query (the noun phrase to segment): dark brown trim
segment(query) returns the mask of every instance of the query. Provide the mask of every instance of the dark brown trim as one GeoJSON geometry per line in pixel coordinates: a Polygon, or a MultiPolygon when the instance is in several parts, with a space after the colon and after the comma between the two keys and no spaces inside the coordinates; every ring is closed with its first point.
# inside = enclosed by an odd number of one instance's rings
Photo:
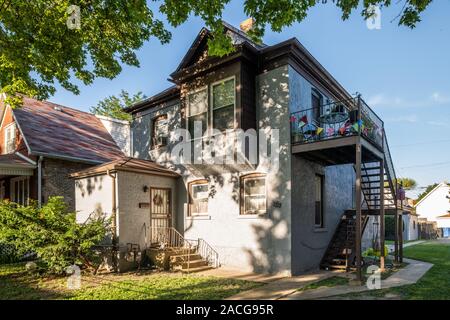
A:
{"type": "MultiPolygon", "coordinates": [[[[262,177],[266,179],[267,175],[264,173],[249,173],[251,174],[246,174],[239,177],[239,184],[240,192],[239,190],[240,197],[240,201],[239,208],[240,206],[239,215],[242,216],[247,216],[250,214],[245,214],[244,211],[244,181],[245,179],[260,178],[262,177]]],[[[260,215],[266,215],[268,210],[267,199],[267,189],[265,192],[266,207],[266,211],[264,214],[258,214],[260,215]]],[[[267,188],[267,181],[265,181],[265,188],[267,188]]]]}
{"type": "Polygon", "coordinates": [[[180,88],[176,85],[164,90],[153,96],[149,98],[143,100],[128,107],[124,109],[125,112],[130,113],[135,113],[140,111],[144,109],[148,109],[177,98],[179,98],[180,94],[180,88]]]}

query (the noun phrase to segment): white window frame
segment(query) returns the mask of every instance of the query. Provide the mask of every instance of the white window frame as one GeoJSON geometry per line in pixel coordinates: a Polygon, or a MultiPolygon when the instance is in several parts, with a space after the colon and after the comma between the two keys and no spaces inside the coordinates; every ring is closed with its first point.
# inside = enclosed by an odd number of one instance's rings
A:
{"type": "MultiPolygon", "coordinates": [[[[207,182],[199,182],[193,181],[189,183],[189,191],[188,189],[190,199],[189,206],[190,206],[188,214],[188,217],[192,217],[207,216],[209,215],[209,194],[208,194],[206,198],[207,200],[207,204],[208,208],[207,212],[193,212],[191,208],[192,203],[190,202],[194,200],[193,196],[194,192],[193,193],[194,187],[205,186],[206,184],[209,193],[209,183],[207,182]]],[[[205,198],[200,198],[203,199],[205,198]]]]}
{"type": "MultiPolygon", "coordinates": [[[[186,103],[187,107],[186,118],[186,128],[188,132],[190,132],[189,127],[189,118],[192,116],[196,116],[201,114],[203,113],[199,113],[192,115],[190,114],[190,110],[191,108],[189,100],[189,96],[196,93],[207,90],[206,91],[206,120],[207,118],[206,128],[202,128],[203,132],[208,132],[209,128],[209,124],[208,122],[210,110],[209,112],[209,87],[206,85],[190,91],[189,91],[186,96],[186,103]]],[[[199,140],[203,139],[203,137],[195,139],[193,138],[195,137],[190,137],[190,141],[199,140]]]]}
{"type": "Polygon", "coordinates": [[[241,176],[240,179],[241,183],[243,184],[241,190],[242,194],[239,199],[243,202],[240,206],[240,213],[239,211],[240,216],[261,216],[266,215],[268,210],[267,199],[267,176],[266,174],[262,174],[258,175],[249,174],[247,175],[241,176]],[[250,213],[246,214],[245,201],[247,195],[247,197],[256,196],[261,196],[264,195],[265,201],[265,210],[254,213],[250,213]],[[246,195],[245,190],[245,186],[246,180],[256,180],[259,179],[264,179],[264,194],[256,194],[246,195]]]}
{"type": "Polygon", "coordinates": [[[4,147],[3,154],[8,154],[14,152],[15,146],[16,131],[17,129],[15,124],[14,122],[9,124],[4,128],[4,147]],[[12,135],[13,149],[11,150],[8,149],[8,131],[9,131],[12,130],[12,135]]]}
{"type": "MultiPolygon", "coordinates": [[[[214,99],[213,95],[214,93],[214,89],[213,91],[214,86],[218,85],[232,79],[234,83],[233,98],[234,102],[233,107],[233,128],[232,128],[228,130],[234,130],[236,127],[236,76],[234,75],[229,77],[228,77],[214,82],[210,84],[210,96],[211,114],[210,116],[211,130],[215,129],[213,123],[214,125],[214,102],[213,104],[214,99]]],[[[228,106],[224,106],[216,109],[220,109],[226,107],[228,106]]]]}
{"type": "MultiPolygon", "coordinates": [[[[10,182],[10,197],[12,202],[18,203],[24,205],[28,205],[29,203],[30,189],[29,176],[19,176],[21,177],[16,177],[11,179],[10,182]],[[16,200],[16,193],[15,182],[22,182],[27,184],[27,190],[26,194],[23,186],[21,191],[22,195],[23,203],[19,203],[17,198],[16,200]]],[[[24,185],[23,183],[22,186],[24,185]]]]}

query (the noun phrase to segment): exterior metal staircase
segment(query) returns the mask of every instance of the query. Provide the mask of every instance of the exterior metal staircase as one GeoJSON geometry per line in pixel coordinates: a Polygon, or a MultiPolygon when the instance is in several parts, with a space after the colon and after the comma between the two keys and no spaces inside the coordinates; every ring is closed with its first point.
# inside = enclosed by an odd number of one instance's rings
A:
{"type": "MultiPolygon", "coordinates": [[[[363,194],[363,202],[361,230],[363,235],[370,215],[378,215],[380,211],[380,206],[381,192],[380,188],[381,166],[384,162],[383,174],[384,194],[384,209],[396,209],[396,177],[388,144],[384,133],[384,161],[373,162],[362,163],[361,168],[361,190],[363,194]]],[[[342,216],[328,247],[321,262],[321,268],[326,269],[341,269],[352,270],[355,263],[355,222],[356,210],[347,210],[342,216]]]]}

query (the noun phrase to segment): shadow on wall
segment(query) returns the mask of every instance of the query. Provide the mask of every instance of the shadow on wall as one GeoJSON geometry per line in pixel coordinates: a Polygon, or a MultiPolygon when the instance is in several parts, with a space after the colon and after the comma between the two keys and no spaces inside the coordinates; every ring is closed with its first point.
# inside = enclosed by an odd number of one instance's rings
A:
{"type": "Polygon", "coordinates": [[[97,176],[93,177],[90,177],[82,180],[85,180],[85,182],[81,180],[75,180],[75,188],[79,190],[80,191],[83,198],[87,196],[91,196],[94,190],[96,189],[99,191],[101,191],[103,187],[103,176],[97,176]]]}

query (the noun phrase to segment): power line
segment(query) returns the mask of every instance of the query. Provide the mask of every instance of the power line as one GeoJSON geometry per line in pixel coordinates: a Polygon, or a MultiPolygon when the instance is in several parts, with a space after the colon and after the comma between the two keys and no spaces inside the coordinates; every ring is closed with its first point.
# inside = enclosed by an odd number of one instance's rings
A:
{"type": "Polygon", "coordinates": [[[421,167],[434,167],[446,165],[450,164],[450,161],[446,161],[444,162],[433,163],[425,164],[414,165],[412,166],[400,167],[400,169],[414,168],[421,167]]]}
{"type": "Polygon", "coordinates": [[[427,144],[442,143],[446,142],[450,142],[450,139],[447,139],[443,140],[435,140],[425,141],[414,143],[406,144],[394,145],[391,147],[403,147],[414,146],[427,144]]]}

